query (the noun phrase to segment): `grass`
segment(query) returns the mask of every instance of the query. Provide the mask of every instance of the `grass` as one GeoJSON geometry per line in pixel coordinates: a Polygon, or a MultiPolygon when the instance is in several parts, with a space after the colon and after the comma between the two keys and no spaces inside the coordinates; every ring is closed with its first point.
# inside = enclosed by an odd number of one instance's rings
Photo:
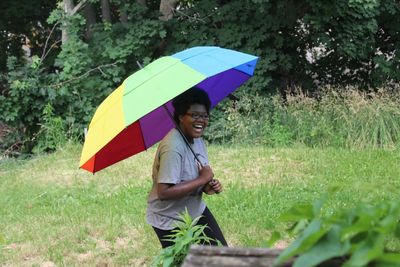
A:
{"type": "MultiPolygon", "coordinates": [[[[150,226],[145,223],[146,196],[151,186],[151,166],[155,148],[119,163],[94,175],[78,169],[80,145],[68,145],[50,155],[37,156],[29,160],[3,159],[0,163],[0,265],[11,266],[94,266],[148,266],[161,248],[150,226]]],[[[206,196],[205,200],[219,222],[230,246],[265,246],[272,229],[282,227],[276,220],[280,213],[295,203],[316,199],[327,189],[333,186],[338,187],[338,193],[331,196],[327,204],[328,211],[350,206],[362,201],[373,203],[386,199],[400,199],[400,154],[398,150],[370,149],[351,150],[347,149],[313,149],[301,146],[290,148],[268,148],[261,146],[226,146],[210,145],[209,152],[214,172],[224,185],[225,192],[216,196],[206,196]]]]}
{"type": "Polygon", "coordinates": [[[284,97],[279,94],[269,95],[269,96],[244,93],[240,96],[240,100],[234,105],[229,101],[223,102],[211,113],[212,117],[207,133],[212,141],[229,142],[233,144],[246,142],[252,144],[256,143],[273,147],[292,146],[298,143],[304,144],[310,147],[325,148],[325,147],[393,149],[398,145],[400,138],[400,95],[399,90],[382,89],[375,91],[363,91],[353,87],[323,87],[316,95],[312,95],[300,89],[288,92],[284,97]]]}

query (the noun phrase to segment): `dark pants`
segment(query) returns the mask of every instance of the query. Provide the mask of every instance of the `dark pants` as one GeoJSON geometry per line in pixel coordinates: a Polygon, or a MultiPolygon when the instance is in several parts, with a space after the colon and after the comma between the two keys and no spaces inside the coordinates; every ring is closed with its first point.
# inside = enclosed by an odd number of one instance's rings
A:
{"type": "MultiPolygon", "coordinates": [[[[209,209],[206,207],[202,215],[197,224],[198,225],[207,225],[207,226],[204,230],[204,234],[208,237],[214,239],[213,241],[210,242],[210,245],[217,245],[217,242],[215,241],[214,240],[217,240],[222,243],[223,246],[227,246],[227,243],[218,224],[209,209]]],[[[154,231],[155,231],[160,242],[163,249],[164,248],[173,245],[174,243],[170,241],[166,241],[163,239],[168,239],[168,237],[167,236],[172,234],[174,229],[170,230],[164,230],[154,227],[153,226],[154,231]]],[[[208,243],[204,243],[204,245],[208,245],[208,243]]]]}

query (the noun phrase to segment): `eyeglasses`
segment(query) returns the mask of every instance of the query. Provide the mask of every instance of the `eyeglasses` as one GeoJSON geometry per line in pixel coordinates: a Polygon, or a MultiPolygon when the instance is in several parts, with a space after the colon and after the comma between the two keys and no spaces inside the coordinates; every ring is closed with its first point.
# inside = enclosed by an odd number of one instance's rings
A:
{"type": "Polygon", "coordinates": [[[205,120],[209,120],[209,115],[205,113],[195,113],[187,112],[186,114],[192,117],[192,119],[197,120],[201,118],[201,119],[205,120]]]}

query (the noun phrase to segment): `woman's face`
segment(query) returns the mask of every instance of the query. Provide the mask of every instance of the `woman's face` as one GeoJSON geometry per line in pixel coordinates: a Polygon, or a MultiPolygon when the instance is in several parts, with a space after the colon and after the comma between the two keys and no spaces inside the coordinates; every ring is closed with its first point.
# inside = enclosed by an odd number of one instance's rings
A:
{"type": "Polygon", "coordinates": [[[208,124],[208,114],[205,106],[200,104],[193,104],[184,115],[179,116],[180,123],[180,127],[184,134],[191,142],[193,138],[198,138],[202,136],[204,131],[208,124]]]}

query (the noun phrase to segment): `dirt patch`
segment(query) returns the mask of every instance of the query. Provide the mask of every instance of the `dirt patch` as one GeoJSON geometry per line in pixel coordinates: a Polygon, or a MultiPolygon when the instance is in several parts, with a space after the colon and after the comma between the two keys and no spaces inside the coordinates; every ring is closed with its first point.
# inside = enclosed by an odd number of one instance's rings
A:
{"type": "Polygon", "coordinates": [[[55,263],[50,261],[45,261],[47,262],[44,262],[39,266],[44,267],[54,267],[57,265],[55,263]]]}
{"type": "Polygon", "coordinates": [[[85,253],[74,254],[76,255],[74,255],[79,263],[83,263],[90,262],[93,260],[94,256],[93,252],[89,251],[85,253]]]}

